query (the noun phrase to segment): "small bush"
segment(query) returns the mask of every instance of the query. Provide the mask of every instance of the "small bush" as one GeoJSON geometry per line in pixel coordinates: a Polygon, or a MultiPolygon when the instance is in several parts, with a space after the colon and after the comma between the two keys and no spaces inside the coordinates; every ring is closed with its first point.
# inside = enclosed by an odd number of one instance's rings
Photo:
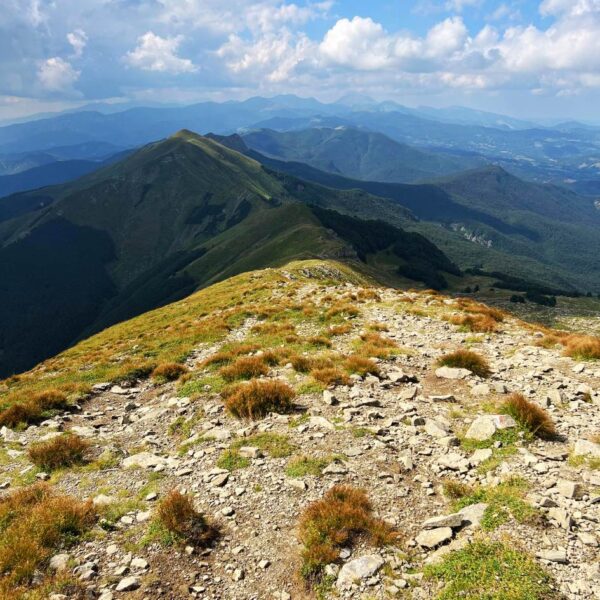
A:
{"type": "Polygon", "coordinates": [[[482,314],[478,314],[474,315],[455,315],[449,318],[450,323],[466,329],[471,332],[484,333],[492,333],[498,331],[497,321],[489,316],[482,314]]]}
{"type": "Polygon", "coordinates": [[[449,354],[442,356],[437,362],[438,366],[445,366],[453,368],[464,368],[481,377],[486,378],[490,376],[491,370],[487,361],[475,352],[461,349],[449,354]]]}
{"type": "Polygon", "coordinates": [[[219,374],[224,380],[229,382],[242,379],[250,379],[256,377],[267,375],[269,370],[262,356],[254,356],[252,357],[246,357],[238,358],[233,364],[224,367],[219,370],[219,374]]]}
{"type": "Polygon", "coordinates": [[[348,324],[340,324],[342,325],[330,326],[327,331],[329,335],[333,336],[337,336],[344,335],[348,333],[352,330],[352,326],[348,324]]]}
{"type": "Polygon", "coordinates": [[[0,427],[4,426],[12,428],[16,427],[22,424],[30,424],[38,422],[44,419],[48,411],[67,409],[69,405],[67,398],[64,394],[55,390],[47,390],[47,391],[36,393],[29,400],[14,403],[0,412],[0,427]]]}
{"type": "Polygon", "coordinates": [[[600,338],[592,336],[573,335],[561,339],[561,342],[566,343],[564,354],[570,357],[581,360],[600,360],[600,338]]]}
{"type": "Polygon", "coordinates": [[[344,364],[345,368],[351,373],[357,374],[364,377],[368,374],[377,376],[380,375],[380,370],[377,364],[370,359],[355,355],[351,355],[346,360],[344,364]]]}
{"type": "Polygon", "coordinates": [[[174,381],[178,379],[188,371],[184,365],[177,363],[161,363],[152,371],[152,377],[160,381],[174,381]]]}
{"type": "Polygon", "coordinates": [[[89,443],[76,435],[68,434],[57,437],[46,442],[32,444],[28,450],[28,454],[31,461],[37,466],[46,470],[53,470],[62,467],[66,467],[83,463],[87,452],[89,448],[89,443]]]}
{"type": "Polygon", "coordinates": [[[360,355],[381,358],[387,358],[392,354],[397,347],[397,344],[389,338],[383,336],[376,332],[371,331],[362,334],[360,337],[361,342],[360,347],[360,355]]]}
{"type": "Polygon", "coordinates": [[[236,417],[254,419],[263,417],[270,412],[281,413],[290,412],[293,408],[292,401],[295,395],[293,389],[287,384],[281,381],[273,380],[253,380],[248,383],[242,384],[225,393],[225,404],[228,411],[236,417]]]}
{"type": "Polygon", "coordinates": [[[334,367],[329,368],[323,368],[311,370],[310,375],[317,381],[325,386],[340,385],[347,385],[350,381],[347,375],[339,369],[334,367]]]}
{"type": "Polygon", "coordinates": [[[329,348],[332,346],[332,342],[327,337],[321,336],[313,336],[307,340],[309,344],[314,346],[321,347],[329,348]]]}
{"type": "Polygon", "coordinates": [[[71,544],[95,522],[96,516],[91,502],[81,502],[71,497],[57,494],[46,484],[37,484],[32,486],[21,488],[0,500],[0,589],[15,589],[18,585],[31,583],[34,577],[39,578],[39,570],[55,551],[71,544]]]}
{"type": "Polygon", "coordinates": [[[298,355],[291,355],[290,361],[295,371],[302,373],[307,373],[316,369],[333,368],[333,362],[330,358],[326,357],[298,355]]]}
{"type": "Polygon", "coordinates": [[[514,393],[503,403],[503,412],[513,417],[521,426],[529,431],[534,435],[543,439],[552,439],[556,437],[557,433],[554,423],[546,411],[534,402],[527,400],[522,394],[514,393]]]}
{"type": "Polygon", "coordinates": [[[446,497],[453,500],[458,500],[464,497],[471,495],[474,491],[472,487],[460,481],[453,479],[447,479],[443,481],[443,492],[446,497]]]}
{"type": "Polygon", "coordinates": [[[326,319],[331,319],[335,317],[340,316],[351,318],[357,317],[361,313],[357,308],[350,304],[345,302],[338,302],[333,305],[329,308],[325,314],[326,319]]]}
{"type": "Polygon", "coordinates": [[[210,525],[202,514],[196,511],[190,498],[173,489],[160,503],[158,509],[158,519],[162,526],[179,538],[183,542],[189,542],[202,546],[206,546],[216,538],[218,533],[214,527],[210,525]]]}
{"type": "Polygon", "coordinates": [[[378,546],[392,543],[397,540],[397,535],[387,523],[373,516],[372,506],[363,490],[348,486],[336,485],[327,492],[322,499],[312,503],[306,508],[301,516],[298,529],[300,540],[304,547],[302,555],[303,564],[301,570],[302,576],[312,582],[318,580],[324,567],[328,564],[339,562],[339,549],[352,544],[361,536],[370,544],[378,546]]]}

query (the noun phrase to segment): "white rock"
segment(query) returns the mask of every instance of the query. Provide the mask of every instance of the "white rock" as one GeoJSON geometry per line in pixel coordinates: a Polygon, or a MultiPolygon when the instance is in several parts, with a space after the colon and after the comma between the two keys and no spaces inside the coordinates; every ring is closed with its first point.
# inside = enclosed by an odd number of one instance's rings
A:
{"type": "Polygon", "coordinates": [[[121,591],[134,591],[140,587],[140,582],[139,578],[134,576],[129,576],[131,577],[126,577],[120,580],[116,587],[116,591],[120,592],[121,591]]]}
{"type": "Polygon", "coordinates": [[[508,415],[481,415],[474,420],[466,434],[466,438],[480,441],[484,441],[492,438],[496,431],[514,427],[517,425],[514,419],[508,415]]]}
{"type": "Polygon", "coordinates": [[[444,366],[436,369],[435,374],[438,378],[457,380],[464,379],[473,373],[467,369],[446,367],[444,366]]]}
{"type": "Polygon", "coordinates": [[[415,538],[418,545],[425,548],[434,548],[442,543],[451,539],[453,535],[453,530],[449,527],[443,527],[435,529],[431,529],[423,531],[415,538]]]}
{"type": "Polygon", "coordinates": [[[462,513],[455,513],[454,514],[444,515],[428,519],[423,523],[422,527],[425,529],[434,529],[444,527],[453,527],[451,528],[459,527],[462,525],[465,519],[462,513]]]}
{"type": "Polygon", "coordinates": [[[165,459],[149,452],[142,452],[128,457],[124,459],[122,465],[124,469],[135,467],[146,468],[151,468],[165,465],[165,459]]]}
{"type": "Polygon", "coordinates": [[[337,581],[337,586],[342,588],[356,581],[362,580],[372,576],[383,566],[385,562],[381,556],[377,555],[367,555],[347,562],[340,570],[337,581]]]}
{"type": "Polygon", "coordinates": [[[595,443],[588,440],[578,440],[575,444],[573,451],[573,456],[589,456],[595,458],[600,458],[600,444],[595,443]]]}

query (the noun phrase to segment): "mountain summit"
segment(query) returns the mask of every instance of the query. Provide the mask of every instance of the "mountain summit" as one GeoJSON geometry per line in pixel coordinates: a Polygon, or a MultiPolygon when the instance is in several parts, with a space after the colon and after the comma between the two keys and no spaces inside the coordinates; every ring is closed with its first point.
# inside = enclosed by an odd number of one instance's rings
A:
{"type": "Polygon", "coordinates": [[[457,272],[456,267],[424,237],[386,224],[339,215],[330,209],[346,212],[359,203],[364,214],[379,214],[386,202],[359,191],[338,191],[271,173],[259,163],[207,137],[183,129],[167,139],[146,146],[125,159],[71,183],[7,197],[0,202],[0,289],[3,374],[20,370],[65,347],[79,337],[191,293],[194,289],[254,268],[279,265],[298,258],[334,257],[352,261],[387,279],[405,276],[442,287],[444,280],[438,270],[457,272]],[[371,260],[377,253],[389,250],[392,259],[385,262],[371,260]]]}

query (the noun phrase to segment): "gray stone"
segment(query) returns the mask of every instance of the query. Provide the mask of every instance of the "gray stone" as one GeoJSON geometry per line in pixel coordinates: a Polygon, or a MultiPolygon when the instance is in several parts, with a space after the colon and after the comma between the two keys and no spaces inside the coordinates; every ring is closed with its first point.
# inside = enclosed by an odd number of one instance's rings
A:
{"type": "Polygon", "coordinates": [[[445,527],[453,527],[451,528],[459,527],[463,524],[464,520],[464,516],[460,513],[453,513],[455,514],[444,515],[428,519],[421,525],[425,529],[433,529],[445,527]]]}
{"type": "Polygon", "coordinates": [[[145,468],[151,468],[165,465],[165,459],[149,452],[142,452],[123,459],[122,468],[130,468],[134,467],[145,468]]]}
{"type": "Polygon", "coordinates": [[[337,587],[345,587],[355,581],[360,581],[372,576],[379,571],[385,562],[381,556],[377,555],[367,555],[347,562],[340,570],[337,581],[337,587]]]}
{"type": "Polygon", "coordinates": [[[463,516],[464,523],[467,527],[475,529],[479,527],[484,515],[488,505],[487,503],[479,503],[467,506],[458,512],[463,516]]]}
{"type": "Polygon", "coordinates": [[[134,576],[129,576],[131,577],[126,577],[120,580],[116,587],[116,592],[127,591],[133,591],[139,588],[141,584],[139,578],[134,576]]]}
{"type": "Polygon", "coordinates": [[[425,425],[425,432],[434,437],[440,438],[448,435],[450,429],[448,425],[440,421],[428,419],[425,425]]]}
{"type": "Polygon", "coordinates": [[[52,556],[49,562],[49,566],[51,570],[56,571],[63,571],[67,569],[69,562],[71,558],[69,554],[63,553],[52,556]]]}
{"type": "Polygon", "coordinates": [[[442,527],[435,529],[431,529],[423,531],[415,538],[418,545],[425,548],[433,548],[451,539],[453,535],[453,530],[449,527],[442,527]]]}
{"type": "Polygon", "coordinates": [[[583,494],[583,490],[582,486],[578,483],[566,480],[559,480],[556,485],[556,489],[557,493],[566,498],[571,499],[579,499],[583,494]]]}
{"type": "Polygon", "coordinates": [[[435,375],[440,378],[455,380],[464,379],[473,373],[470,370],[466,369],[446,367],[445,366],[439,368],[435,371],[435,375]]]}
{"type": "Polygon", "coordinates": [[[492,438],[495,433],[500,430],[516,427],[516,423],[513,418],[508,415],[483,415],[478,417],[474,420],[466,434],[466,438],[480,441],[484,441],[492,438]]]}
{"type": "Polygon", "coordinates": [[[550,562],[554,562],[564,564],[568,564],[566,550],[562,549],[553,550],[540,551],[535,554],[539,558],[550,562]]]}
{"type": "Polygon", "coordinates": [[[574,447],[573,452],[573,456],[589,456],[595,458],[600,458],[600,444],[595,443],[588,440],[577,440],[574,447]]]}

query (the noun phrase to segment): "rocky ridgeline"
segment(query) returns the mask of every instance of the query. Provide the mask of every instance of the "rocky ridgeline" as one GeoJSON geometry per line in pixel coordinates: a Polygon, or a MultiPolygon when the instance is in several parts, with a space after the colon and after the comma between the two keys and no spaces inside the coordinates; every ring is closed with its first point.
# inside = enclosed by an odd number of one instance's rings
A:
{"type": "MultiPolygon", "coordinates": [[[[506,540],[530,553],[553,577],[557,591],[571,599],[600,598],[600,472],[593,467],[600,451],[596,436],[600,431],[599,365],[562,357],[559,350],[534,346],[536,334],[509,319],[502,324],[500,333],[472,335],[437,317],[418,314],[432,301],[451,311],[455,301],[420,295],[409,311],[394,290],[380,290],[381,300],[363,303],[349,333],[333,338],[334,350],[348,354],[358,333],[372,321],[386,325],[385,336],[396,342],[403,352],[378,361],[380,375],[352,376],[349,384],[298,395],[298,411],[288,415],[272,414],[256,421],[243,421],[226,414],[221,398],[208,385],[197,398],[181,397],[176,383],[156,384],[148,380],[126,385],[98,384],[78,411],[61,415],[20,432],[2,428],[3,458],[0,462],[0,487],[6,495],[24,479],[48,479],[52,475],[34,471],[25,453],[29,445],[70,431],[91,442],[96,465],[66,470],[51,478],[59,490],[83,499],[89,496],[105,516],[96,532],[50,560],[51,570],[73,574],[95,599],[137,598],[276,599],[303,598],[312,595],[297,575],[302,549],[297,536],[297,521],[304,508],[336,484],[349,484],[366,490],[378,516],[395,527],[402,538],[397,547],[374,548],[363,542],[340,550],[340,560],[324,569],[332,588],[324,597],[359,598],[400,597],[426,599],[437,596],[439,583],[423,575],[423,569],[481,537],[506,540]],[[193,496],[196,508],[220,526],[221,536],[211,548],[166,546],[150,535],[157,502],[173,487],[193,496]],[[495,497],[491,492],[457,510],[443,490],[444,481],[489,491],[516,478],[525,483],[522,500],[537,517],[520,522],[509,509],[495,526],[481,526],[495,497]],[[510,393],[518,391],[547,409],[560,434],[556,440],[525,439],[510,415],[494,414],[493,407],[510,393]],[[493,374],[484,380],[468,370],[436,366],[438,357],[466,344],[489,361],[493,374]],[[297,456],[320,457],[316,470],[293,472],[289,463],[297,456]],[[234,443],[239,466],[220,460],[234,443]],[[288,448],[277,452],[263,443],[266,438],[288,448]]],[[[315,300],[358,291],[353,285],[324,287],[307,283],[296,296],[315,300]]],[[[202,360],[219,352],[220,345],[199,347],[186,363],[194,374],[202,360]]],[[[272,367],[269,378],[297,378],[289,364],[272,367]]],[[[254,322],[250,319],[228,336],[228,341],[244,341],[254,322]]]]}

